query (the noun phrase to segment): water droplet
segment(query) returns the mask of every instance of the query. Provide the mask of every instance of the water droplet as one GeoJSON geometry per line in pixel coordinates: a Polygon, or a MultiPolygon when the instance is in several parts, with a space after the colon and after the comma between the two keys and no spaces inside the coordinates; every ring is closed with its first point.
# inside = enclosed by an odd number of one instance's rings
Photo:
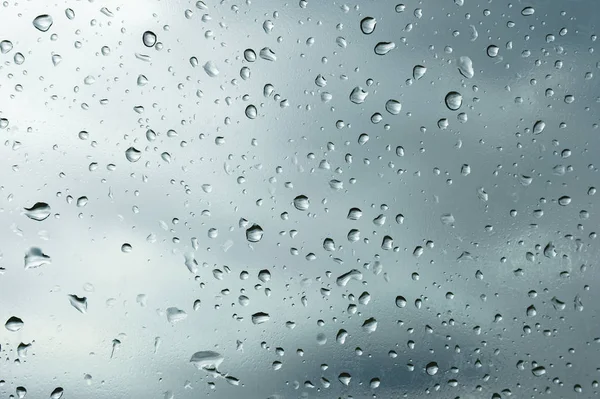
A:
{"type": "Polygon", "coordinates": [[[391,99],[386,102],[385,107],[387,112],[393,115],[398,115],[400,112],[402,108],[402,104],[398,101],[393,99],[391,99]]]}
{"type": "Polygon", "coordinates": [[[82,196],[77,199],[76,204],[77,207],[84,207],[86,206],[88,202],[88,198],[86,196],[82,196]]]}
{"type": "Polygon", "coordinates": [[[246,230],[246,239],[250,242],[254,243],[258,242],[262,239],[264,232],[263,234],[263,229],[258,224],[254,224],[246,230]]]}
{"type": "Polygon", "coordinates": [[[210,61],[207,61],[203,66],[203,68],[207,75],[211,77],[215,77],[219,75],[219,71],[214,62],[210,61]]]}
{"type": "Polygon", "coordinates": [[[366,17],[361,20],[360,24],[360,28],[363,34],[369,35],[370,34],[375,30],[377,22],[375,18],[371,17],[366,17]]]}
{"type": "Polygon", "coordinates": [[[271,279],[271,272],[270,274],[269,270],[263,269],[258,273],[258,277],[261,282],[266,283],[270,281],[271,279]]]}
{"type": "Polygon", "coordinates": [[[132,252],[132,248],[131,244],[127,243],[123,243],[121,247],[121,251],[124,253],[130,253],[132,252]]]}
{"type": "Polygon", "coordinates": [[[259,52],[259,57],[267,61],[276,61],[276,56],[274,52],[268,47],[263,47],[259,52]]]}
{"type": "Polygon", "coordinates": [[[35,28],[42,32],[45,32],[49,30],[53,23],[53,18],[47,14],[43,14],[38,16],[33,20],[33,24],[35,28]]]}
{"type": "Polygon", "coordinates": [[[542,375],[546,374],[546,370],[545,367],[541,366],[537,366],[532,369],[532,374],[537,377],[544,376],[542,375]]]}
{"type": "Polygon", "coordinates": [[[81,313],[83,314],[87,313],[87,308],[88,306],[86,297],[79,297],[75,295],[71,294],[68,297],[71,305],[77,310],[81,313]]]}
{"type": "Polygon", "coordinates": [[[256,325],[261,324],[266,322],[270,319],[270,315],[267,313],[262,312],[258,312],[258,313],[253,314],[251,318],[252,319],[252,323],[256,325]]]}
{"type": "Polygon", "coordinates": [[[532,7],[526,7],[522,9],[521,14],[524,16],[530,16],[534,14],[535,13],[535,9],[532,7]]]}
{"type": "Polygon", "coordinates": [[[244,52],[244,57],[247,62],[255,62],[257,57],[255,51],[252,49],[246,49],[244,52]]]}
{"type": "Polygon", "coordinates": [[[533,134],[537,135],[542,133],[544,130],[546,126],[545,122],[541,120],[537,120],[539,121],[536,121],[533,127],[533,134]]]}
{"type": "Polygon", "coordinates": [[[24,214],[29,218],[36,221],[42,221],[46,219],[50,216],[51,212],[51,207],[47,203],[41,202],[36,202],[32,207],[28,208],[24,208],[24,214]]]}
{"type": "Polygon", "coordinates": [[[200,370],[204,369],[205,370],[217,369],[224,360],[224,357],[220,354],[216,352],[212,351],[200,351],[193,354],[190,360],[190,364],[191,363],[200,370]]]}
{"type": "Polygon", "coordinates": [[[374,318],[370,318],[366,320],[365,320],[362,326],[363,330],[368,333],[372,333],[376,331],[377,327],[378,324],[376,319],[374,318]]]}
{"type": "Polygon", "coordinates": [[[140,160],[141,156],[141,151],[140,151],[133,147],[129,147],[125,152],[126,158],[129,162],[136,162],[140,160]]]}
{"type": "Polygon", "coordinates": [[[431,362],[426,365],[426,371],[428,375],[432,376],[436,374],[439,370],[438,364],[435,362],[431,362]]]}
{"type": "Polygon", "coordinates": [[[298,195],[300,196],[295,197],[293,202],[296,209],[302,211],[306,211],[309,207],[310,203],[308,197],[307,197],[303,195],[298,195]]]}
{"type": "Polygon", "coordinates": [[[147,47],[152,47],[156,44],[157,40],[157,37],[155,33],[151,31],[145,31],[142,36],[142,40],[143,44],[147,47]]]}
{"type": "Polygon", "coordinates": [[[382,56],[385,55],[395,48],[396,46],[394,42],[380,42],[378,43],[377,43],[374,49],[375,54],[382,56]]]}
{"type": "Polygon", "coordinates": [[[353,280],[360,281],[364,278],[362,272],[356,269],[353,269],[348,272],[343,274],[336,279],[336,284],[341,287],[346,286],[350,280],[353,280]]]}
{"type": "Polygon", "coordinates": [[[406,299],[402,296],[397,296],[395,300],[395,303],[398,308],[403,308],[405,307],[407,303],[406,299]]]}
{"type": "Polygon", "coordinates": [[[51,259],[49,255],[44,254],[40,248],[36,247],[31,247],[26,253],[24,259],[24,265],[25,269],[35,268],[40,267],[44,265],[51,264],[51,259]]]}
{"type": "Polygon", "coordinates": [[[445,97],[445,103],[448,109],[455,111],[459,109],[462,105],[463,99],[461,94],[455,91],[450,91],[445,97]]]}
{"type": "Polygon", "coordinates": [[[5,326],[6,329],[11,332],[16,332],[20,330],[24,326],[24,322],[19,318],[15,316],[12,316],[6,321],[5,326]]]}
{"type": "Polygon", "coordinates": [[[347,219],[352,220],[359,220],[362,216],[362,211],[358,208],[351,208],[348,213],[347,218],[347,219]]]}
{"type": "Polygon", "coordinates": [[[425,66],[421,65],[415,65],[413,68],[413,77],[415,80],[419,80],[420,79],[424,76],[427,71],[427,69],[425,66]]]}
{"type": "Polygon", "coordinates": [[[69,8],[67,8],[66,10],[65,8],[65,13],[66,17],[70,20],[73,20],[75,17],[75,13],[73,9],[69,8]]]}
{"type": "Polygon", "coordinates": [[[472,60],[467,56],[461,56],[458,60],[457,64],[459,71],[461,75],[467,78],[473,78],[474,74],[474,70],[472,60]]]}
{"type": "Polygon", "coordinates": [[[6,40],[2,40],[1,42],[0,40],[0,53],[2,54],[6,54],[12,50],[13,48],[13,43],[10,41],[6,40]]]}
{"type": "Polygon", "coordinates": [[[176,323],[182,321],[187,318],[187,314],[184,310],[174,307],[170,307],[166,309],[166,313],[167,321],[170,323],[176,323]]]}
{"type": "Polygon", "coordinates": [[[251,104],[246,107],[245,112],[246,117],[250,119],[255,119],[257,116],[257,110],[255,106],[251,104]]]}
{"type": "Polygon", "coordinates": [[[487,47],[487,54],[488,56],[493,58],[497,56],[499,52],[499,47],[495,45],[491,45],[487,47]]]}
{"type": "Polygon", "coordinates": [[[56,387],[52,392],[50,396],[51,399],[59,399],[63,396],[64,392],[64,389],[61,387],[56,387]]]}
{"type": "Polygon", "coordinates": [[[347,331],[343,329],[340,329],[337,334],[336,337],[336,342],[340,344],[345,344],[345,342],[348,336],[349,335],[347,331]]]}
{"type": "Polygon", "coordinates": [[[368,95],[368,92],[364,91],[360,86],[356,86],[352,91],[350,94],[349,98],[351,102],[355,104],[359,104],[363,103],[368,95]]]}
{"type": "Polygon", "coordinates": [[[558,200],[558,204],[562,206],[566,206],[570,204],[572,200],[571,197],[567,196],[561,196],[558,200]]]}
{"type": "Polygon", "coordinates": [[[537,315],[537,311],[534,305],[530,305],[527,309],[526,311],[526,315],[529,317],[533,317],[537,315]]]}
{"type": "Polygon", "coordinates": [[[338,380],[344,385],[347,386],[350,384],[351,380],[351,375],[348,373],[344,373],[346,372],[342,373],[338,376],[338,380]]]}

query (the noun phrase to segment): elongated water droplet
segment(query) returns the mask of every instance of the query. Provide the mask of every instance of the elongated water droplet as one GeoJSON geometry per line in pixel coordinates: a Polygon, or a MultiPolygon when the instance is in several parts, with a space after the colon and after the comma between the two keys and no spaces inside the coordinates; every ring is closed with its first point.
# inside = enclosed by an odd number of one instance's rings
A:
{"type": "Polygon", "coordinates": [[[215,63],[211,61],[207,61],[203,66],[203,68],[207,75],[211,77],[215,77],[219,75],[219,71],[215,63]]]}
{"type": "Polygon", "coordinates": [[[20,330],[24,326],[24,322],[19,317],[13,316],[6,321],[5,326],[6,329],[11,332],[16,332],[20,330]]]}
{"type": "Polygon", "coordinates": [[[374,49],[375,54],[382,56],[385,55],[395,48],[396,46],[394,42],[380,42],[378,43],[377,43],[374,49]]]}
{"type": "Polygon", "coordinates": [[[524,16],[530,16],[534,14],[535,13],[535,9],[532,7],[526,7],[522,9],[521,14],[524,16]]]}
{"type": "Polygon", "coordinates": [[[50,396],[51,399],[59,399],[63,396],[64,392],[64,389],[61,387],[56,387],[52,392],[50,396]]]}
{"type": "Polygon", "coordinates": [[[252,323],[256,325],[261,324],[266,322],[270,319],[270,315],[267,313],[262,312],[258,312],[258,313],[253,314],[251,318],[252,319],[252,323]]]}
{"type": "Polygon", "coordinates": [[[536,121],[533,127],[533,134],[537,135],[542,133],[544,130],[546,126],[545,122],[541,120],[537,120],[539,121],[536,121]]]}
{"type": "Polygon", "coordinates": [[[267,61],[276,61],[276,56],[274,52],[268,47],[263,47],[259,52],[259,57],[267,61]]]}
{"type": "Polygon", "coordinates": [[[203,369],[218,369],[218,368],[224,360],[224,356],[216,352],[212,351],[200,351],[193,354],[190,360],[190,364],[191,363],[200,370],[203,369]]]}
{"type": "Polygon", "coordinates": [[[51,212],[51,207],[47,203],[41,202],[36,202],[32,207],[28,208],[24,208],[24,214],[29,218],[36,221],[42,221],[46,219],[50,216],[51,212]]]}
{"type": "Polygon", "coordinates": [[[167,321],[171,323],[176,323],[182,321],[186,319],[188,315],[185,311],[175,307],[170,307],[166,309],[166,311],[167,321]]]}
{"type": "Polygon", "coordinates": [[[474,70],[472,60],[467,56],[461,56],[458,60],[457,64],[459,71],[461,75],[467,78],[473,78],[474,74],[474,70]]]}

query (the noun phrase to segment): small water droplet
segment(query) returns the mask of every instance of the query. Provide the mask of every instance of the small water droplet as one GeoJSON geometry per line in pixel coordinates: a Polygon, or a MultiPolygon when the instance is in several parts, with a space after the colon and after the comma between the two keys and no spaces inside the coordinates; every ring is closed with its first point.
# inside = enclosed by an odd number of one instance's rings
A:
{"type": "Polygon", "coordinates": [[[413,77],[415,80],[419,80],[420,79],[424,76],[427,71],[427,69],[425,66],[421,65],[415,65],[413,68],[413,77]]]}
{"type": "Polygon", "coordinates": [[[352,91],[350,94],[349,98],[352,103],[357,104],[362,104],[365,100],[368,95],[368,92],[364,91],[360,86],[356,86],[352,91]]]}
{"type": "Polygon", "coordinates": [[[246,107],[245,112],[246,117],[250,119],[255,119],[257,116],[257,108],[253,105],[251,104],[246,107]]]}
{"type": "Polygon", "coordinates": [[[431,362],[426,365],[426,371],[428,375],[432,376],[436,374],[439,370],[438,364],[435,362],[431,362]]]}
{"type": "Polygon", "coordinates": [[[79,297],[75,295],[71,294],[67,296],[69,300],[71,305],[81,313],[83,314],[87,313],[87,309],[88,305],[86,297],[79,297]]]}

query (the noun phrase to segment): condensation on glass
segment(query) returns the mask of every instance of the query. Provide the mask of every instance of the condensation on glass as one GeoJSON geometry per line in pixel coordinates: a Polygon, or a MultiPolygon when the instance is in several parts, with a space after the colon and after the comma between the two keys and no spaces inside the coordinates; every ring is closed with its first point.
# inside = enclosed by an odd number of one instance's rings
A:
{"type": "Polygon", "coordinates": [[[8,398],[311,398],[590,398],[598,395],[600,335],[598,328],[598,205],[599,97],[596,16],[600,7],[592,0],[552,2],[448,0],[431,2],[225,1],[69,1],[5,1],[0,7],[0,243],[0,396],[8,398]]]}

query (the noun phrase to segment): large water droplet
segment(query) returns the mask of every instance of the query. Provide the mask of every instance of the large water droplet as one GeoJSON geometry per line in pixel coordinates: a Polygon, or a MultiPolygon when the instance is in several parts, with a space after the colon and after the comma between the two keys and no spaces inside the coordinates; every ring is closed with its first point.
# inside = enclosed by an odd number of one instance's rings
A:
{"type": "Polygon", "coordinates": [[[250,242],[254,243],[259,242],[262,238],[264,233],[262,228],[258,224],[254,224],[246,230],[246,239],[250,242]]]}
{"type": "Polygon", "coordinates": [[[251,318],[253,324],[257,325],[260,324],[267,322],[270,318],[270,315],[267,313],[262,312],[258,312],[258,313],[253,314],[251,318]]]}
{"type": "Polygon", "coordinates": [[[252,105],[248,105],[245,110],[245,115],[250,119],[255,119],[257,116],[257,110],[255,106],[251,104],[252,105]]]}
{"type": "Polygon", "coordinates": [[[493,58],[497,56],[499,52],[499,47],[495,45],[491,45],[489,46],[488,46],[486,51],[488,56],[493,58]]]}
{"type": "Polygon", "coordinates": [[[534,14],[535,13],[535,9],[532,7],[526,7],[522,9],[521,14],[524,16],[530,16],[534,14]]]}
{"type": "Polygon", "coordinates": [[[467,56],[461,56],[458,60],[457,64],[459,71],[461,74],[463,76],[470,79],[474,76],[474,70],[472,60],[467,56]]]}
{"type": "Polygon", "coordinates": [[[350,94],[349,98],[351,102],[355,104],[359,104],[363,103],[368,95],[368,92],[364,91],[360,86],[356,86],[352,91],[350,94]]]}
{"type": "Polygon", "coordinates": [[[215,63],[211,61],[207,61],[203,66],[204,71],[206,72],[208,76],[213,77],[214,77],[218,76],[220,72],[219,71],[215,63]]]}
{"type": "Polygon", "coordinates": [[[24,322],[19,317],[13,316],[6,321],[5,326],[6,329],[11,332],[16,332],[20,330],[24,326],[24,322]]]}
{"type": "Polygon", "coordinates": [[[537,135],[542,133],[544,130],[546,126],[545,122],[541,120],[537,120],[539,121],[536,121],[533,127],[533,134],[537,135]]]}
{"type": "Polygon", "coordinates": [[[455,91],[451,91],[446,95],[445,99],[445,103],[448,109],[455,111],[459,109],[462,105],[463,99],[461,94],[455,91]]]}
{"type": "Polygon", "coordinates": [[[398,115],[400,112],[402,108],[402,104],[398,101],[393,99],[391,99],[387,101],[385,105],[386,111],[393,115],[398,115]]]}
{"type": "Polygon", "coordinates": [[[220,354],[216,352],[212,351],[200,351],[193,354],[190,360],[190,362],[199,369],[217,369],[224,360],[224,357],[220,354]]]}
{"type": "Polygon", "coordinates": [[[53,23],[53,19],[50,15],[44,14],[37,16],[33,21],[33,23],[34,27],[40,31],[45,32],[49,30],[53,23]]]}
{"type": "Polygon", "coordinates": [[[545,367],[541,366],[538,366],[532,369],[532,374],[537,377],[544,376],[542,375],[546,374],[546,370],[545,367]]]}
{"type": "Polygon", "coordinates": [[[30,208],[24,208],[24,214],[29,218],[36,221],[42,221],[49,217],[51,213],[51,207],[47,203],[41,202],[37,202],[30,208]]]}
{"type": "Polygon", "coordinates": [[[61,387],[56,387],[52,392],[50,396],[51,399],[59,399],[63,396],[64,392],[64,389],[61,387]]]}
{"type": "Polygon", "coordinates": [[[136,162],[140,160],[141,156],[141,151],[140,151],[133,147],[129,147],[125,152],[126,158],[129,162],[136,162]]]}
{"type": "Polygon", "coordinates": [[[375,18],[371,17],[366,17],[361,20],[360,25],[360,26],[362,33],[367,35],[371,34],[375,30],[377,22],[375,18]]]}
{"type": "Polygon", "coordinates": [[[293,202],[295,208],[301,211],[306,211],[309,207],[310,203],[308,198],[304,195],[300,195],[296,197],[295,197],[293,202]]]}
{"type": "Polygon", "coordinates": [[[384,55],[385,55],[395,48],[396,46],[394,42],[381,42],[377,43],[374,49],[375,54],[383,56],[384,55]]]}
{"type": "Polygon", "coordinates": [[[157,38],[156,34],[154,32],[150,31],[145,31],[142,36],[142,40],[144,45],[147,47],[152,47],[156,44],[157,38]]]}
{"type": "Polygon", "coordinates": [[[395,303],[398,308],[403,308],[405,307],[407,303],[406,299],[402,296],[397,296],[395,300],[395,303]]]}
{"type": "Polygon", "coordinates": [[[182,321],[187,318],[188,315],[185,311],[175,307],[170,307],[166,309],[166,314],[168,322],[172,323],[176,323],[182,321]]]}
{"type": "Polygon", "coordinates": [[[421,65],[415,65],[413,68],[413,77],[415,80],[419,80],[420,79],[424,76],[427,71],[427,69],[425,66],[421,65]]]}
{"type": "Polygon", "coordinates": [[[36,247],[31,247],[26,253],[24,259],[24,265],[25,269],[35,268],[40,267],[47,264],[51,264],[51,259],[49,255],[44,254],[40,248],[36,247]]]}
{"type": "Polygon", "coordinates": [[[438,364],[435,362],[431,362],[426,365],[426,371],[428,375],[432,376],[436,374],[438,374],[437,373],[439,369],[438,364]]]}

